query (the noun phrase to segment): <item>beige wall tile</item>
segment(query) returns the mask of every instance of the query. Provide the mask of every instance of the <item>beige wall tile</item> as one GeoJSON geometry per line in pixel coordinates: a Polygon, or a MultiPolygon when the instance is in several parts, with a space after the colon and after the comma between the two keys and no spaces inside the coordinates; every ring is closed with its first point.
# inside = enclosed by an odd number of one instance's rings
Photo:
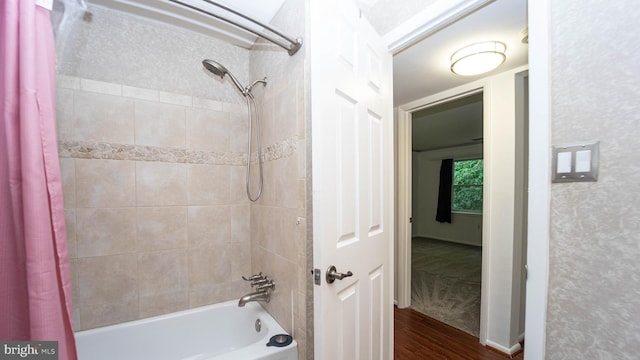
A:
{"type": "Polygon", "coordinates": [[[74,308],[73,311],[73,327],[75,331],[82,330],[82,326],[80,313],[80,309],[78,308],[74,308]]]}
{"type": "MultiPolygon", "coordinates": [[[[229,151],[233,152],[246,153],[248,144],[248,114],[230,113],[229,142],[229,151]]],[[[256,130],[255,125],[253,129],[254,133],[256,130]]]]}
{"type": "Polygon", "coordinates": [[[135,205],[135,166],[133,161],[99,160],[75,159],[76,175],[76,203],[78,207],[122,207],[135,205]]]}
{"type": "Polygon", "coordinates": [[[56,126],[58,140],[72,140],[74,135],[74,91],[69,89],[57,88],[56,91],[56,126]]]}
{"type": "Polygon", "coordinates": [[[62,182],[63,189],[63,193],[64,209],[72,208],[71,209],[76,207],[76,189],[75,166],[75,160],[68,158],[60,158],[60,167],[62,182]]]}
{"type": "Polygon", "coordinates": [[[73,325],[75,330],[81,329],[80,314],[78,282],[78,270],[77,259],[71,258],[69,262],[70,270],[70,277],[72,288],[72,294],[73,325]]]}
{"type": "Polygon", "coordinates": [[[211,99],[204,98],[198,97],[193,97],[192,99],[193,107],[196,108],[200,108],[212,110],[219,112],[223,111],[222,102],[211,99]]]}
{"type": "Polygon", "coordinates": [[[236,280],[227,282],[206,288],[190,289],[189,296],[189,305],[191,308],[201,306],[223,302],[231,300],[236,300],[248,293],[250,293],[251,289],[245,281],[241,280],[236,280]]]}
{"type": "Polygon", "coordinates": [[[185,108],[181,106],[141,100],[135,100],[135,144],[162,147],[181,148],[185,148],[185,108]]]}
{"type": "Polygon", "coordinates": [[[122,85],[120,84],[100,81],[82,78],[80,80],[80,89],[84,91],[93,92],[104,94],[115,95],[119,96],[122,95],[122,85]]]}
{"type": "MultiPolygon", "coordinates": [[[[266,147],[273,144],[276,142],[275,126],[274,124],[276,120],[275,117],[275,102],[270,98],[268,98],[260,101],[261,115],[261,128],[262,140],[266,147]]],[[[272,91],[273,89],[269,90],[272,91]]]]}
{"type": "Polygon", "coordinates": [[[246,166],[229,166],[230,175],[229,204],[249,204],[250,202],[247,197],[245,184],[246,170],[246,166]]]}
{"type": "Polygon", "coordinates": [[[298,270],[296,265],[279,257],[278,255],[270,252],[266,252],[261,255],[265,260],[264,268],[261,271],[276,281],[276,289],[272,294],[270,303],[264,305],[268,310],[288,332],[292,332],[292,314],[291,316],[292,307],[297,312],[297,287],[296,279],[298,270]]]}
{"type": "Polygon", "coordinates": [[[306,193],[307,189],[306,184],[306,180],[304,179],[301,179],[297,180],[297,202],[298,216],[304,217],[307,216],[306,209],[307,206],[306,201],[306,193]]]}
{"type": "Polygon", "coordinates": [[[141,319],[142,318],[160,315],[176,312],[189,308],[189,303],[188,294],[185,290],[181,292],[177,292],[148,295],[140,295],[139,313],[141,319]]]}
{"type": "Polygon", "coordinates": [[[185,95],[166,92],[160,91],[159,94],[159,101],[165,103],[177,105],[187,106],[191,107],[193,104],[192,97],[185,95]]]}
{"type": "Polygon", "coordinates": [[[189,149],[213,151],[218,152],[229,152],[229,138],[230,124],[229,113],[222,112],[205,109],[191,108],[187,108],[186,115],[186,145],[189,149]]]}
{"type": "MultiPolygon", "coordinates": [[[[263,163],[263,190],[261,198],[259,201],[260,205],[270,206],[275,204],[277,195],[275,191],[275,178],[280,175],[275,172],[275,161],[268,161],[263,163]]],[[[252,194],[255,194],[258,188],[257,185],[259,177],[259,169],[256,165],[252,165],[251,184],[252,194]]]]}
{"type": "Polygon", "coordinates": [[[135,252],[136,248],[136,212],[135,208],[79,208],[77,211],[77,229],[76,229],[78,257],[83,258],[84,257],[101,256],[135,252]]]}
{"type": "MultiPolygon", "coordinates": [[[[257,246],[262,233],[261,227],[262,217],[262,206],[251,206],[250,209],[250,229],[249,229],[251,244],[252,247],[257,246]]],[[[256,261],[253,258],[252,261],[256,261]]]]}
{"type": "Polygon", "coordinates": [[[188,164],[188,203],[191,205],[215,205],[228,204],[230,196],[230,166],[222,165],[210,165],[188,164]]]}
{"type": "Polygon", "coordinates": [[[172,206],[170,207],[137,207],[137,247],[138,251],[148,251],[187,248],[187,206],[172,206]]]}
{"type": "Polygon", "coordinates": [[[231,263],[231,280],[238,280],[242,278],[242,276],[251,276],[251,256],[250,245],[249,241],[242,243],[234,243],[224,244],[230,254],[232,254],[229,260],[231,263]]]}
{"type": "Polygon", "coordinates": [[[259,229],[260,231],[257,243],[261,246],[270,251],[275,252],[277,249],[278,243],[278,239],[283,236],[283,224],[282,213],[283,209],[276,207],[262,207],[261,221],[259,224],[259,229]]]}
{"type": "Polygon", "coordinates": [[[299,254],[298,239],[297,210],[296,209],[286,208],[280,213],[281,229],[281,234],[275,240],[275,247],[273,251],[288,260],[297,264],[298,262],[298,252],[299,254]]]}
{"type": "Polygon", "coordinates": [[[187,168],[185,164],[166,163],[158,162],[148,162],[138,161],[136,164],[136,190],[137,206],[187,205],[187,168]]]}
{"type": "Polygon", "coordinates": [[[295,92],[296,90],[294,86],[287,86],[283,91],[278,93],[274,100],[274,120],[273,124],[274,142],[281,141],[295,135],[297,132],[297,116],[298,116],[295,92]]]}
{"type": "Polygon", "coordinates": [[[304,81],[296,81],[297,96],[296,101],[297,112],[296,117],[296,121],[297,135],[299,139],[306,139],[306,124],[307,116],[306,118],[305,97],[306,95],[304,89],[304,81]]]}
{"type": "Polygon", "coordinates": [[[250,207],[247,205],[240,205],[231,207],[231,235],[230,240],[231,242],[248,244],[250,240],[250,235],[249,231],[250,227],[250,207]]]}
{"type": "Polygon", "coordinates": [[[134,144],[134,108],[132,99],[123,97],[96,93],[76,91],[74,100],[74,140],[105,142],[124,144],[134,144]]]}
{"type": "Polygon", "coordinates": [[[128,85],[122,85],[122,94],[123,96],[137,99],[153,101],[155,102],[159,101],[159,92],[155,90],[148,89],[136,87],[126,86],[128,85]]]}
{"type": "Polygon", "coordinates": [[[243,102],[235,103],[228,103],[226,102],[222,103],[222,111],[230,113],[245,114],[247,114],[248,110],[247,109],[246,103],[244,100],[243,102]]]}
{"type": "Polygon", "coordinates": [[[136,319],[138,314],[137,262],[137,255],[133,254],[94,257],[78,259],[78,275],[79,305],[82,325],[82,329],[86,329],[128,321],[136,319]]]}
{"type": "Polygon", "coordinates": [[[77,257],[77,248],[76,225],[76,209],[64,209],[65,217],[65,222],[67,234],[67,240],[68,254],[70,259],[73,259],[77,257]]]}
{"type": "Polygon", "coordinates": [[[297,177],[298,179],[297,157],[295,153],[294,155],[279,159],[273,162],[276,176],[274,176],[273,181],[275,189],[275,205],[287,208],[295,208],[298,206],[297,177]]]}
{"type": "Polygon", "coordinates": [[[296,150],[297,162],[298,160],[297,166],[298,172],[296,177],[300,179],[302,178],[306,178],[306,166],[307,156],[306,147],[307,145],[306,140],[299,140],[297,143],[296,150]]]}
{"type": "Polygon", "coordinates": [[[141,296],[147,296],[165,294],[182,293],[186,295],[187,291],[187,250],[169,250],[154,252],[142,253],[138,255],[138,288],[141,296]]]}
{"type": "Polygon", "coordinates": [[[231,221],[230,208],[227,206],[190,206],[188,210],[188,230],[189,248],[193,248],[203,246],[222,246],[230,241],[230,225],[231,221]]]}
{"type": "Polygon", "coordinates": [[[217,285],[231,280],[231,263],[228,259],[234,255],[230,253],[226,246],[210,245],[189,249],[189,291],[209,289],[217,285]]]}

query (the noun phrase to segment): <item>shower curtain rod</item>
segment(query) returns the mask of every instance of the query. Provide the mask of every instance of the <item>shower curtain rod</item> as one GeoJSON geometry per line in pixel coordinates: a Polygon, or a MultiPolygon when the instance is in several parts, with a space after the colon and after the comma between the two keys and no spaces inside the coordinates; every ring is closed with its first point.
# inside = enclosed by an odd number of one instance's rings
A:
{"type": "Polygon", "coordinates": [[[261,33],[253,29],[217,14],[215,14],[197,6],[178,0],[168,0],[170,1],[208,15],[228,23],[269,41],[281,47],[286,50],[291,57],[293,55],[299,50],[302,45],[303,40],[300,38],[293,39],[283,34],[277,30],[235,10],[227,6],[212,0],[200,0],[206,3],[210,4],[225,10],[243,18],[277,35],[288,42],[288,44],[270,35],[261,33]]]}

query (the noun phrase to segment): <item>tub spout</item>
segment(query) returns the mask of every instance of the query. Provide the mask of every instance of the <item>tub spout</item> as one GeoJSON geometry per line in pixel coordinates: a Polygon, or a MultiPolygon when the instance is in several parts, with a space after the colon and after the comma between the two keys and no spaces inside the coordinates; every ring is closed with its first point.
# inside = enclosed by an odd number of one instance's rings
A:
{"type": "Polygon", "coordinates": [[[245,295],[239,299],[238,306],[240,307],[244,307],[247,302],[254,301],[263,301],[268,303],[270,300],[270,292],[267,288],[266,290],[262,290],[245,295]]]}

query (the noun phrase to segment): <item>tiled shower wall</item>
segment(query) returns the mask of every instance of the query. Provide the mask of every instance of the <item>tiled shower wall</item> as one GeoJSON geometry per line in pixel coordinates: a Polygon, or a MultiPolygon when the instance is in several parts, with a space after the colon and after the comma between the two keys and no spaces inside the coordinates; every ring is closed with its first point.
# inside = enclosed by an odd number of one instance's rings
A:
{"type": "MultiPolygon", "coordinates": [[[[298,359],[313,359],[313,347],[310,343],[313,339],[313,314],[310,265],[312,243],[309,234],[309,223],[310,205],[307,201],[311,181],[308,158],[308,107],[308,93],[304,90],[307,83],[305,68],[305,56],[306,50],[304,46],[293,56],[261,39],[250,51],[250,77],[254,79],[268,77],[269,84],[256,93],[262,109],[264,131],[262,135],[263,143],[283,150],[279,158],[265,163],[265,185],[263,197],[251,207],[251,256],[253,272],[262,271],[272,276],[278,284],[270,303],[264,306],[295,338],[298,343],[298,359]]],[[[290,36],[305,36],[305,26],[306,2],[299,0],[287,0],[271,22],[274,26],[290,36]]]]}
{"type": "Polygon", "coordinates": [[[244,192],[244,141],[246,137],[246,108],[241,104],[224,103],[212,100],[72,77],[58,77],[58,119],[60,150],[74,287],[74,315],[77,329],[86,329],[175,311],[237,298],[246,290],[240,275],[250,274],[249,205],[244,192]]]}
{"type": "Polygon", "coordinates": [[[307,180],[305,168],[306,144],[305,137],[303,80],[293,77],[286,77],[278,83],[274,82],[273,89],[266,91],[263,99],[264,121],[266,131],[263,135],[264,141],[287,149],[283,156],[276,160],[264,163],[264,193],[260,200],[251,206],[251,255],[253,272],[263,271],[273,277],[278,283],[270,303],[264,305],[270,313],[274,315],[288,332],[293,333],[299,344],[299,358],[304,359],[307,320],[306,301],[306,282],[310,277],[307,263],[307,237],[305,193],[307,180]]]}
{"type": "MultiPolygon", "coordinates": [[[[85,16],[78,29],[70,32],[58,59],[58,128],[73,278],[75,329],[86,329],[238,298],[252,289],[239,278],[243,275],[261,271],[276,280],[276,289],[267,308],[281,325],[294,335],[299,345],[299,359],[305,359],[314,349],[306,341],[312,339],[313,321],[308,270],[311,253],[307,222],[310,173],[307,160],[307,103],[304,48],[292,58],[284,50],[260,43],[251,52],[203,35],[151,22],[103,8],[90,6],[91,16],[85,16]],[[265,191],[257,203],[248,202],[245,192],[245,172],[247,128],[245,101],[227,80],[221,81],[202,70],[201,59],[214,58],[229,67],[243,84],[267,76],[268,86],[253,88],[261,108],[265,191]]],[[[296,36],[304,36],[305,4],[299,0],[287,0],[273,24],[296,36]]],[[[258,166],[253,167],[252,188],[255,194],[258,166]]]]}

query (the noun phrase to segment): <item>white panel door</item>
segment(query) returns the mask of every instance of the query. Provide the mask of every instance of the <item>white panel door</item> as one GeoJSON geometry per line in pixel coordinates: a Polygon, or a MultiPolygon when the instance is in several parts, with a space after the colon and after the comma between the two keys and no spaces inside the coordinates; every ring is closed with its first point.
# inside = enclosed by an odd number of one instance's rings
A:
{"type": "Polygon", "coordinates": [[[321,270],[321,285],[314,286],[315,335],[315,357],[320,360],[393,359],[393,353],[393,123],[392,100],[392,58],[382,40],[350,1],[336,0],[311,1],[309,39],[311,86],[314,267],[321,270]],[[341,274],[351,271],[353,275],[329,284],[325,277],[329,265],[334,265],[341,274]]]}

